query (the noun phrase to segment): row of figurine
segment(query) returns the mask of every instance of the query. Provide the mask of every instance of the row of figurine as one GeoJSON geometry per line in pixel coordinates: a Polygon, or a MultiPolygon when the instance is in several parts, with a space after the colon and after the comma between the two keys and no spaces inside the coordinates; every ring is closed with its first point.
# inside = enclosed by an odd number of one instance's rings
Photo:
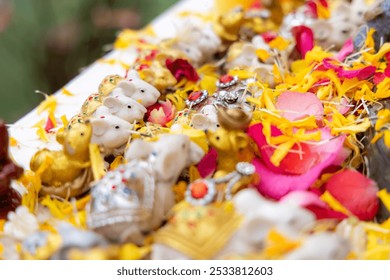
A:
{"type": "MultiPolygon", "coordinates": [[[[87,216],[89,229],[82,229],[60,220],[54,221],[42,212],[40,217],[33,215],[24,205],[17,208],[17,195],[12,194],[14,203],[6,210],[12,210],[4,227],[4,234],[0,238],[3,246],[1,255],[6,259],[21,258],[32,259],[78,259],[82,258],[127,259],[140,258],[163,259],[220,259],[243,258],[280,258],[282,253],[284,259],[343,259],[347,257],[351,249],[344,236],[351,230],[350,220],[338,225],[335,232],[317,230],[318,225],[315,217],[310,211],[290,202],[274,202],[263,197],[255,189],[246,187],[252,182],[256,182],[254,166],[249,163],[240,162],[235,166],[235,170],[218,178],[202,179],[191,183],[186,192],[186,199],[174,206],[174,195],[172,185],[191,160],[191,141],[188,136],[180,134],[162,134],[157,142],[137,141],[129,148],[129,162],[107,173],[104,178],[92,184],[91,199],[87,216]],[[275,246],[282,250],[268,256],[263,249],[270,246],[275,246]],[[160,227],[170,209],[173,212],[165,225],[160,227]],[[153,232],[153,243],[148,245],[147,237],[153,232]],[[52,224],[52,229],[39,227],[44,223],[52,224]]],[[[1,210],[3,215],[5,198],[4,191],[11,192],[5,185],[22,175],[23,170],[8,157],[7,149],[3,149],[1,156],[4,161],[1,176],[5,175],[8,182],[2,181],[1,210]]],[[[6,145],[8,141],[5,126],[1,125],[1,143],[6,145]]]]}

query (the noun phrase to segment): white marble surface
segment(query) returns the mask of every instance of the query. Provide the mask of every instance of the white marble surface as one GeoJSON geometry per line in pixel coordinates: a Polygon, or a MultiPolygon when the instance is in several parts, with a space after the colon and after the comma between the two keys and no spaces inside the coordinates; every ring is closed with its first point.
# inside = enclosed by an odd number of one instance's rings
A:
{"type": "MultiPolygon", "coordinates": [[[[59,119],[62,115],[66,115],[68,119],[78,113],[85,99],[92,93],[96,92],[99,84],[105,76],[112,74],[125,75],[125,69],[119,64],[113,64],[103,63],[98,61],[87,67],[76,77],[63,87],[75,95],[69,96],[63,94],[60,90],[55,93],[58,103],[55,115],[59,119]]],[[[47,113],[45,112],[38,116],[36,109],[34,109],[14,124],[10,129],[10,135],[16,139],[19,145],[10,148],[12,155],[16,162],[26,169],[29,169],[29,163],[32,156],[36,151],[45,147],[52,149],[56,149],[60,148],[53,135],[49,135],[49,141],[45,142],[40,140],[33,125],[43,119],[47,119],[47,113]]],[[[212,0],[183,0],[178,3],[163,13],[151,23],[158,37],[162,39],[175,37],[176,29],[182,19],[177,14],[183,11],[201,12],[211,10],[214,4],[212,0]]],[[[105,56],[106,59],[113,59],[130,64],[136,59],[136,53],[134,49],[128,49],[126,50],[114,50],[105,56]]]]}

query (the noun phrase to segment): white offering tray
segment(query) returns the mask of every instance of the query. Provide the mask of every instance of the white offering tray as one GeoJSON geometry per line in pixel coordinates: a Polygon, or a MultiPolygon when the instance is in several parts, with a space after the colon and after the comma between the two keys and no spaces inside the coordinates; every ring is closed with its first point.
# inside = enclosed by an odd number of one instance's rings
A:
{"type": "MultiPolygon", "coordinates": [[[[73,96],[65,95],[60,88],[55,94],[57,101],[57,107],[55,112],[56,120],[65,115],[68,120],[79,112],[84,101],[89,95],[96,92],[99,84],[106,75],[114,74],[125,75],[125,69],[118,63],[113,64],[107,63],[98,60],[83,70],[80,74],[63,87],[74,95],[73,96]]],[[[43,141],[36,135],[37,128],[32,127],[37,123],[43,119],[47,119],[47,112],[38,115],[36,108],[30,112],[9,128],[10,134],[17,142],[17,145],[10,148],[10,152],[17,163],[26,169],[30,169],[29,165],[30,160],[34,153],[43,148],[56,149],[60,148],[59,144],[56,142],[54,134],[48,134],[49,139],[48,143],[43,141]]],[[[211,11],[215,1],[209,0],[182,0],[156,18],[151,24],[156,34],[159,39],[172,38],[176,36],[177,27],[183,19],[178,16],[179,13],[184,11],[199,12],[211,11]]],[[[131,65],[136,58],[137,52],[133,47],[125,50],[113,50],[102,58],[105,60],[113,60],[131,65]]]]}

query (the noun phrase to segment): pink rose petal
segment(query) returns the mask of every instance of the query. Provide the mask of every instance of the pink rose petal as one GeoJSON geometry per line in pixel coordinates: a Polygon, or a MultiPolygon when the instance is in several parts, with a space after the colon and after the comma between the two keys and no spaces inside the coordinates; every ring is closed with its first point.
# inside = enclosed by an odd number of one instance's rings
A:
{"type": "Polygon", "coordinates": [[[351,79],[356,77],[360,80],[365,80],[374,75],[376,71],[376,67],[374,66],[368,66],[361,69],[351,70],[343,70],[343,69],[338,72],[338,77],[343,78],[351,79]]]}
{"type": "Polygon", "coordinates": [[[162,126],[166,126],[166,124],[170,122],[174,117],[175,113],[175,108],[169,100],[168,101],[162,102],[157,103],[147,108],[147,110],[146,117],[148,121],[156,124],[160,124],[162,126]]]}
{"type": "Polygon", "coordinates": [[[341,50],[340,50],[336,56],[336,59],[342,62],[343,61],[344,61],[347,56],[353,53],[354,49],[353,47],[353,43],[352,39],[348,39],[345,43],[341,50]]]}
{"type": "Polygon", "coordinates": [[[326,70],[330,70],[331,69],[335,70],[335,72],[340,72],[338,71],[342,70],[342,67],[338,65],[333,64],[332,62],[336,63],[338,62],[331,58],[324,58],[322,62],[322,64],[326,70]]]}
{"type": "Polygon", "coordinates": [[[315,116],[319,120],[323,119],[324,109],[321,101],[315,94],[309,93],[302,93],[298,92],[286,91],[281,94],[278,98],[276,104],[276,108],[281,111],[281,116],[291,121],[298,120],[311,115],[315,116]]]}
{"type": "MultiPolygon", "coordinates": [[[[271,154],[267,145],[266,140],[262,132],[262,124],[256,124],[248,128],[248,133],[254,140],[258,146],[262,157],[261,159],[255,159],[253,162],[260,177],[260,182],[257,186],[258,190],[264,195],[278,200],[291,191],[302,190],[307,190],[318,178],[324,169],[330,166],[340,162],[339,154],[342,149],[345,138],[345,136],[334,137],[330,134],[329,129],[321,128],[322,140],[309,145],[310,153],[303,154],[301,163],[297,158],[285,158],[287,164],[282,162],[279,167],[275,167],[270,161],[271,154]],[[292,170],[306,171],[302,174],[285,174],[292,170]],[[298,169],[290,169],[292,164],[300,166],[298,169]]],[[[274,127],[271,131],[272,135],[277,134],[278,130],[274,127]]]]}

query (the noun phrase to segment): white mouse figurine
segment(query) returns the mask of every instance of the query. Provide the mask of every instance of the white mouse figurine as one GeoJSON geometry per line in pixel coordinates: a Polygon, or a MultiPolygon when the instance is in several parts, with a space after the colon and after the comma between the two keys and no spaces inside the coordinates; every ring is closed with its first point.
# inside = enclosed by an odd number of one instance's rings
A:
{"type": "Polygon", "coordinates": [[[192,124],[192,126],[196,129],[205,130],[209,130],[214,131],[220,126],[218,122],[217,110],[215,106],[210,104],[209,105],[205,105],[200,111],[200,112],[193,115],[191,120],[192,124]]]}
{"type": "Polygon", "coordinates": [[[92,118],[91,121],[93,133],[92,137],[91,142],[99,145],[104,150],[103,154],[108,155],[112,154],[116,156],[122,153],[126,144],[130,138],[133,125],[126,121],[116,116],[109,114],[92,118]]]}
{"type": "Polygon", "coordinates": [[[222,44],[221,40],[217,34],[215,33],[211,24],[206,24],[199,20],[197,21],[193,19],[187,19],[181,24],[177,33],[177,37],[179,41],[185,44],[192,46],[200,52],[201,57],[194,57],[194,55],[187,52],[186,53],[191,59],[198,63],[211,60],[214,55],[218,52],[222,44]]]}
{"type": "Polygon", "coordinates": [[[144,107],[148,107],[156,103],[160,96],[160,92],[154,87],[150,84],[141,79],[137,71],[133,70],[128,72],[127,80],[123,80],[118,83],[114,90],[111,91],[109,95],[113,97],[120,96],[125,96],[134,100],[138,102],[144,106],[144,107]]]}
{"type": "Polygon", "coordinates": [[[109,96],[104,98],[101,106],[97,108],[93,115],[97,117],[104,115],[110,114],[118,117],[130,123],[137,122],[143,119],[144,116],[147,111],[145,107],[141,104],[133,99],[122,96],[123,97],[113,97],[109,96]]]}

